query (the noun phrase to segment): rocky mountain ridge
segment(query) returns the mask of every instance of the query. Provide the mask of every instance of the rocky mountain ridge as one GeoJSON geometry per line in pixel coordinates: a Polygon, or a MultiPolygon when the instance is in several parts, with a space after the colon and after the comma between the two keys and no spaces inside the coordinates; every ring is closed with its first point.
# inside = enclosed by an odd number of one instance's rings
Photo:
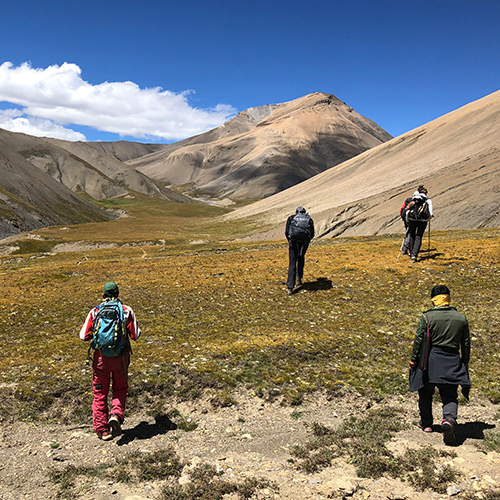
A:
{"type": "Polygon", "coordinates": [[[191,195],[198,196],[253,200],[265,198],[307,179],[390,139],[390,135],[373,122],[357,113],[350,107],[331,94],[313,93],[301,98],[282,104],[250,108],[219,127],[206,133],[166,147],[153,153],[127,162],[152,179],[170,186],[176,186],[191,195]]]}

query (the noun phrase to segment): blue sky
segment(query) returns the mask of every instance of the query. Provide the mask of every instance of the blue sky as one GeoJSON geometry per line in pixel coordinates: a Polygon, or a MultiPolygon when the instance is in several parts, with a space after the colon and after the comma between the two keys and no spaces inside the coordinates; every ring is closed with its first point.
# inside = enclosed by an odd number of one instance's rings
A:
{"type": "Polygon", "coordinates": [[[133,140],[147,142],[172,142],[213,128],[246,108],[292,100],[312,92],[330,92],[396,136],[500,89],[500,2],[496,0],[439,0],[412,2],[386,0],[302,1],[290,0],[239,2],[222,0],[174,2],[150,0],[141,1],[19,0],[3,2],[0,23],[0,127],[36,135],[50,135],[71,140],[133,140]]]}

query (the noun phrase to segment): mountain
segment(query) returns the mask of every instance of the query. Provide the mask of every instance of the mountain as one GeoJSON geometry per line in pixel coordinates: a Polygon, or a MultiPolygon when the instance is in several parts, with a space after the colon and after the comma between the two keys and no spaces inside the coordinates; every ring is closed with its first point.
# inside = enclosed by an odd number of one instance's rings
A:
{"type": "Polygon", "coordinates": [[[399,217],[399,209],[405,197],[412,195],[418,185],[425,184],[433,203],[435,217],[430,224],[434,230],[500,227],[500,90],[485,97],[365,152],[300,184],[266,199],[238,209],[227,215],[228,219],[251,218],[273,228],[256,234],[252,238],[282,238],[286,219],[298,205],[305,206],[315,221],[317,236],[324,237],[370,235],[403,232],[403,224],[399,217]]]}
{"type": "Polygon", "coordinates": [[[4,131],[0,131],[0,238],[27,231],[58,224],[69,224],[108,220],[113,217],[80,198],[69,189],[33,165],[8,144],[4,142],[4,131]]]}
{"type": "Polygon", "coordinates": [[[204,134],[162,148],[140,158],[132,159],[128,163],[157,182],[176,187],[191,196],[199,196],[238,199],[262,199],[308,179],[390,139],[390,135],[373,122],[357,113],[351,108],[331,94],[314,93],[290,102],[247,109],[221,126],[204,134]]]}
{"type": "Polygon", "coordinates": [[[179,202],[193,202],[188,197],[159,185],[118,158],[126,159],[143,155],[156,150],[158,145],[135,144],[122,141],[115,143],[93,143],[71,142],[54,139],[35,137],[20,133],[15,133],[0,129],[0,212],[2,216],[0,223],[0,238],[51,225],[107,220],[114,217],[76,195],[83,193],[97,200],[127,195],[132,196],[142,195],[163,197],[179,202]]]}
{"type": "Polygon", "coordinates": [[[87,143],[92,147],[101,151],[123,162],[143,156],[157,151],[163,147],[163,144],[146,144],[127,141],[105,142],[98,142],[87,143]]]}
{"type": "Polygon", "coordinates": [[[25,134],[8,132],[0,129],[0,139],[13,150],[17,152],[31,163],[70,189],[75,192],[84,192],[93,198],[97,200],[128,194],[130,190],[147,195],[160,195],[161,191],[153,181],[118,159],[93,146],[92,143],[72,142],[54,139],[33,137],[25,134]]]}

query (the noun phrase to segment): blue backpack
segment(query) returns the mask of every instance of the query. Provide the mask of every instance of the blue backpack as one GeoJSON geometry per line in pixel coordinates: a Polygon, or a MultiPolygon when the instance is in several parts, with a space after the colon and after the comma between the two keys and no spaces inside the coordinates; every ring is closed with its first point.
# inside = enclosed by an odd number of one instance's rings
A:
{"type": "Polygon", "coordinates": [[[119,299],[107,299],[98,306],[98,312],[94,320],[92,331],[93,338],[90,347],[96,350],[100,350],[103,355],[109,357],[116,357],[130,348],[130,344],[124,323],[124,314],[123,307],[119,299]]]}

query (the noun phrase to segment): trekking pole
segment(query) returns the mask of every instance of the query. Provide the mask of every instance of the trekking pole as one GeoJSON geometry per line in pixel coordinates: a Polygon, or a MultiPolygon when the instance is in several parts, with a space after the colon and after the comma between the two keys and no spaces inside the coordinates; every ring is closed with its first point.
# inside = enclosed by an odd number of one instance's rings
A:
{"type": "Polygon", "coordinates": [[[396,261],[397,263],[401,254],[406,240],[408,235],[408,229],[409,231],[408,227],[406,231],[401,245],[400,248],[396,261]]]}
{"type": "Polygon", "coordinates": [[[401,244],[399,252],[397,257],[396,261],[397,263],[402,252],[403,247],[406,239],[406,233],[403,239],[402,244],[401,244]]]}
{"type": "Polygon", "coordinates": [[[428,225],[428,253],[430,253],[430,232],[431,222],[429,218],[428,225]]]}

